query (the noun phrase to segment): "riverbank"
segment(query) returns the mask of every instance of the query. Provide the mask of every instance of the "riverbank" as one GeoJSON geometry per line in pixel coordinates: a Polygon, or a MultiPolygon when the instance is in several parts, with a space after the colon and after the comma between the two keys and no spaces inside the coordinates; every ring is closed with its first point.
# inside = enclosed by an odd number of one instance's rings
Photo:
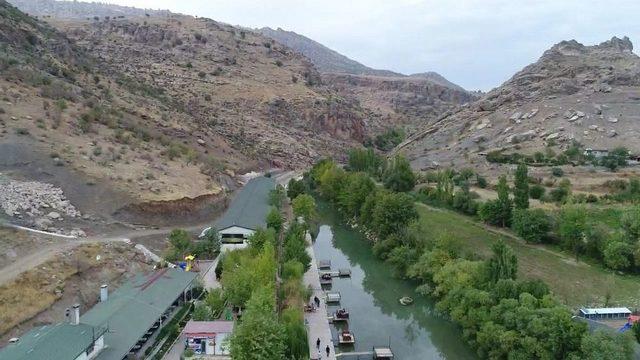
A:
{"type": "MultiPolygon", "coordinates": [[[[339,291],[341,295],[340,307],[346,308],[350,313],[348,328],[354,333],[356,340],[355,346],[347,347],[337,346],[336,353],[371,351],[373,346],[390,346],[398,359],[412,360],[435,359],[477,359],[475,355],[462,339],[459,328],[434,309],[434,302],[415,292],[415,283],[393,277],[389,266],[374,256],[369,242],[359,233],[344,223],[342,217],[333,210],[330,204],[318,200],[318,210],[321,226],[314,246],[314,253],[317,258],[332,260],[332,268],[351,268],[351,278],[334,278],[331,291],[339,291]],[[412,306],[401,306],[398,301],[401,296],[411,296],[416,300],[412,306]]],[[[338,336],[336,332],[344,326],[336,323],[330,326],[334,338],[338,336]]],[[[329,312],[334,311],[339,306],[330,306],[329,312]]]]}

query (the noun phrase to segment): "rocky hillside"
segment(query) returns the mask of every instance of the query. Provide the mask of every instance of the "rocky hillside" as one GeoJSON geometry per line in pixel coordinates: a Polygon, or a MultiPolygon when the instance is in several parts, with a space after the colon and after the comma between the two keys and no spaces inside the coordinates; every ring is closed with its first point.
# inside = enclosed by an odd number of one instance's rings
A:
{"type": "Polygon", "coordinates": [[[596,46],[586,46],[575,41],[564,41],[547,50],[538,61],[526,67],[501,86],[488,93],[481,99],[464,107],[417,132],[395,150],[408,154],[416,168],[427,168],[435,165],[468,164],[485,164],[483,157],[489,151],[519,152],[525,154],[531,154],[549,147],[558,151],[566,148],[575,141],[588,148],[613,148],[617,146],[625,146],[635,152],[640,151],[640,87],[640,58],[632,52],[633,46],[627,37],[620,39],[615,37],[596,46]]]}
{"type": "Polygon", "coordinates": [[[9,2],[29,15],[43,17],[51,17],[73,19],[91,19],[95,17],[103,18],[106,17],[114,18],[133,17],[154,16],[167,16],[171,13],[167,10],[142,9],[105,3],[93,2],[65,1],[51,0],[12,0],[9,2]]]}
{"type": "MultiPolygon", "coordinates": [[[[319,74],[306,58],[260,35],[204,19],[182,16],[78,20],[33,19],[3,1],[0,5],[0,38],[6,46],[0,61],[0,93],[3,102],[0,111],[0,148],[12,156],[6,159],[14,169],[27,154],[29,164],[47,162],[59,169],[67,169],[74,174],[71,181],[109,187],[139,200],[171,200],[219,193],[223,187],[234,187],[236,173],[273,167],[300,167],[318,157],[336,153],[364,140],[369,131],[360,105],[347,101],[322,85],[319,74]]],[[[68,194],[78,191],[74,188],[64,190],[68,194]]]]}
{"type": "Polygon", "coordinates": [[[409,133],[434,122],[444,114],[453,110],[462,104],[475,100],[476,96],[460,88],[450,87],[419,76],[411,77],[397,77],[327,73],[322,75],[323,81],[328,84],[338,93],[345,98],[360,103],[367,112],[367,118],[377,120],[371,122],[370,127],[381,125],[387,126],[405,126],[409,133]]]}
{"type": "Polygon", "coordinates": [[[301,53],[310,59],[321,72],[326,73],[343,73],[355,75],[397,76],[402,76],[401,74],[386,70],[379,70],[370,68],[335,51],[309,38],[291,31],[287,31],[280,28],[275,30],[268,27],[265,27],[257,30],[262,34],[301,53]]]}

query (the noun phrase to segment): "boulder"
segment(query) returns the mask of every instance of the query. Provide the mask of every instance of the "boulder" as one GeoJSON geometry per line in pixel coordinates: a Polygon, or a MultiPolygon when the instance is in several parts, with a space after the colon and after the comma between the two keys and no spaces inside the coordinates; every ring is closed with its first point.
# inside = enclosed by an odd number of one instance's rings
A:
{"type": "Polygon", "coordinates": [[[548,135],[548,136],[544,139],[548,141],[550,140],[554,140],[556,139],[561,135],[557,132],[553,133],[552,133],[548,135]]]}
{"type": "Polygon", "coordinates": [[[616,123],[620,120],[618,118],[614,117],[609,117],[607,120],[608,122],[612,123],[616,123]]]}
{"type": "Polygon", "coordinates": [[[57,211],[53,211],[49,213],[48,212],[47,216],[49,219],[56,220],[61,219],[61,217],[60,213],[56,212],[57,211]]]}

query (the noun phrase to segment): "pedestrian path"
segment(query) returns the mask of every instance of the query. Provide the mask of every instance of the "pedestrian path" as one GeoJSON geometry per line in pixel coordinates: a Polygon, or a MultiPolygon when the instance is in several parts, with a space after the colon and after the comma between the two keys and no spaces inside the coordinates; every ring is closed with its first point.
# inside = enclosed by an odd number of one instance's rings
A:
{"type": "Polygon", "coordinates": [[[331,332],[327,315],[327,308],[325,300],[325,295],[320,284],[316,258],[314,253],[313,246],[308,246],[307,251],[311,258],[311,265],[309,269],[304,275],[303,279],[305,286],[309,286],[313,290],[312,299],[316,296],[320,299],[320,307],[314,312],[305,312],[305,322],[307,326],[308,338],[310,354],[310,359],[324,359],[334,360],[336,359],[334,346],[332,340],[331,332]],[[327,358],[325,349],[328,344],[331,352],[327,358]],[[321,340],[319,352],[316,344],[318,337],[321,340]]]}

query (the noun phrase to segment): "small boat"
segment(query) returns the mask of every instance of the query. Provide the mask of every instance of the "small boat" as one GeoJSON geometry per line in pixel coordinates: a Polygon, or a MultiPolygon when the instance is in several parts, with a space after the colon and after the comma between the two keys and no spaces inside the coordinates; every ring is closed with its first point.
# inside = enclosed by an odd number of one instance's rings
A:
{"type": "Polygon", "coordinates": [[[338,276],[341,277],[350,277],[351,275],[351,270],[347,268],[343,268],[338,270],[338,276]]]}
{"type": "Polygon", "coordinates": [[[412,304],[414,300],[410,297],[409,296],[405,296],[399,299],[400,304],[405,306],[410,305],[412,304]]]}
{"type": "Polygon", "coordinates": [[[331,261],[329,260],[322,260],[318,261],[318,268],[321,270],[329,270],[331,267],[331,261]]]}
{"type": "Polygon", "coordinates": [[[345,308],[341,308],[334,313],[334,321],[346,321],[348,318],[349,320],[349,313],[345,308]]]}
{"type": "Polygon", "coordinates": [[[353,333],[348,330],[344,329],[339,335],[339,344],[354,344],[355,342],[355,337],[353,333]]]}
{"type": "Polygon", "coordinates": [[[341,296],[339,292],[328,292],[326,295],[326,302],[329,303],[336,303],[340,302],[341,296]]]}

